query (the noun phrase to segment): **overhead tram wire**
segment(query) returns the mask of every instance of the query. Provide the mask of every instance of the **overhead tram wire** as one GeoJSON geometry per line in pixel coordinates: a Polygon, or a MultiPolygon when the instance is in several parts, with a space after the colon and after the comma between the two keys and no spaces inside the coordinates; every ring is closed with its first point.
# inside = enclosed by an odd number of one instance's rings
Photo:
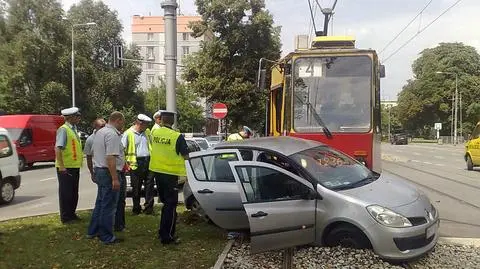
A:
{"type": "Polygon", "coordinates": [[[379,53],[380,54],[382,54],[397,38],[413,23],[426,9],[433,1],[434,0],[430,0],[410,22],[386,45],[385,46],[379,53]]]}
{"type": "MultiPolygon", "coordinates": [[[[312,8],[312,6],[310,0],[306,0],[308,1],[310,13],[313,26],[313,28],[316,34],[316,31],[317,33],[316,27],[314,15],[312,8]]],[[[310,35],[310,32],[309,33],[310,35]]]]}
{"type": "Polygon", "coordinates": [[[458,4],[463,0],[457,0],[456,2],[449,7],[433,20],[423,28],[419,31],[406,42],[382,61],[382,63],[384,63],[389,60],[389,59],[395,55],[402,49],[407,45],[420,34],[424,31],[430,26],[434,23],[441,17],[458,4]]]}

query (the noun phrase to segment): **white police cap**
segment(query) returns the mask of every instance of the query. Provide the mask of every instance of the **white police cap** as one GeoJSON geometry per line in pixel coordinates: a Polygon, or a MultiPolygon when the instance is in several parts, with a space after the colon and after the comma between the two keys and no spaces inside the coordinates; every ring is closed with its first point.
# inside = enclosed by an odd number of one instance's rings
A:
{"type": "Polygon", "coordinates": [[[161,116],[161,113],[165,111],[166,110],[158,110],[158,111],[154,113],[153,118],[157,118],[161,116]]]}
{"type": "Polygon", "coordinates": [[[72,108],[69,108],[61,110],[61,114],[64,116],[80,115],[79,108],[75,107],[70,107],[72,108]]]}
{"type": "Polygon", "coordinates": [[[178,113],[166,110],[159,110],[158,112],[157,110],[158,116],[159,118],[162,115],[170,115],[172,116],[177,114],[178,113]]]}
{"type": "Polygon", "coordinates": [[[152,120],[151,118],[144,114],[139,114],[137,117],[138,120],[146,122],[151,122],[152,120]]]}

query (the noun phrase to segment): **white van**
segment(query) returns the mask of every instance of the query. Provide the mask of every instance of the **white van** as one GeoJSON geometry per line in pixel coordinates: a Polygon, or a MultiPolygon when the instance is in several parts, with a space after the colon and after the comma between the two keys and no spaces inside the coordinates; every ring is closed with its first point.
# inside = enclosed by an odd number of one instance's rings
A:
{"type": "Polygon", "coordinates": [[[15,194],[15,190],[20,187],[21,182],[21,178],[18,167],[18,157],[15,146],[12,142],[9,135],[7,130],[3,128],[0,128],[0,204],[6,204],[12,202],[14,198],[15,194]]]}

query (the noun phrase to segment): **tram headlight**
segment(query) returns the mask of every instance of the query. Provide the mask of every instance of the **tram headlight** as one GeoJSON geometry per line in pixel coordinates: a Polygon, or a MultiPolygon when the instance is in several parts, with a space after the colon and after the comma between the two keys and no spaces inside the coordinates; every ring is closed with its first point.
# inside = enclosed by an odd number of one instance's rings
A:
{"type": "Polygon", "coordinates": [[[354,158],[361,163],[366,166],[367,166],[367,153],[364,151],[355,151],[354,154],[354,158]]]}

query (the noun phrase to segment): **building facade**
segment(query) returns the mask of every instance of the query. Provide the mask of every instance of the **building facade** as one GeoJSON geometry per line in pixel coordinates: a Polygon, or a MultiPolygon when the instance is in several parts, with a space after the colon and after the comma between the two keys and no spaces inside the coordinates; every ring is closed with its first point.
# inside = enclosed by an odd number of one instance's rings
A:
{"type": "MultiPolygon", "coordinates": [[[[141,57],[146,61],[150,61],[153,63],[142,63],[142,73],[140,79],[140,88],[145,91],[153,86],[158,85],[164,80],[167,66],[154,63],[165,63],[164,57],[165,55],[165,22],[163,16],[141,16],[137,15],[132,17],[132,42],[139,48],[141,57]]],[[[177,66],[177,79],[181,79],[182,68],[181,66],[185,57],[192,53],[199,51],[200,47],[201,41],[205,40],[205,36],[195,38],[191,36],[193,31],[189,28],[189,23],[202,20],[201,16],[177,16],[177,66]]]]}

